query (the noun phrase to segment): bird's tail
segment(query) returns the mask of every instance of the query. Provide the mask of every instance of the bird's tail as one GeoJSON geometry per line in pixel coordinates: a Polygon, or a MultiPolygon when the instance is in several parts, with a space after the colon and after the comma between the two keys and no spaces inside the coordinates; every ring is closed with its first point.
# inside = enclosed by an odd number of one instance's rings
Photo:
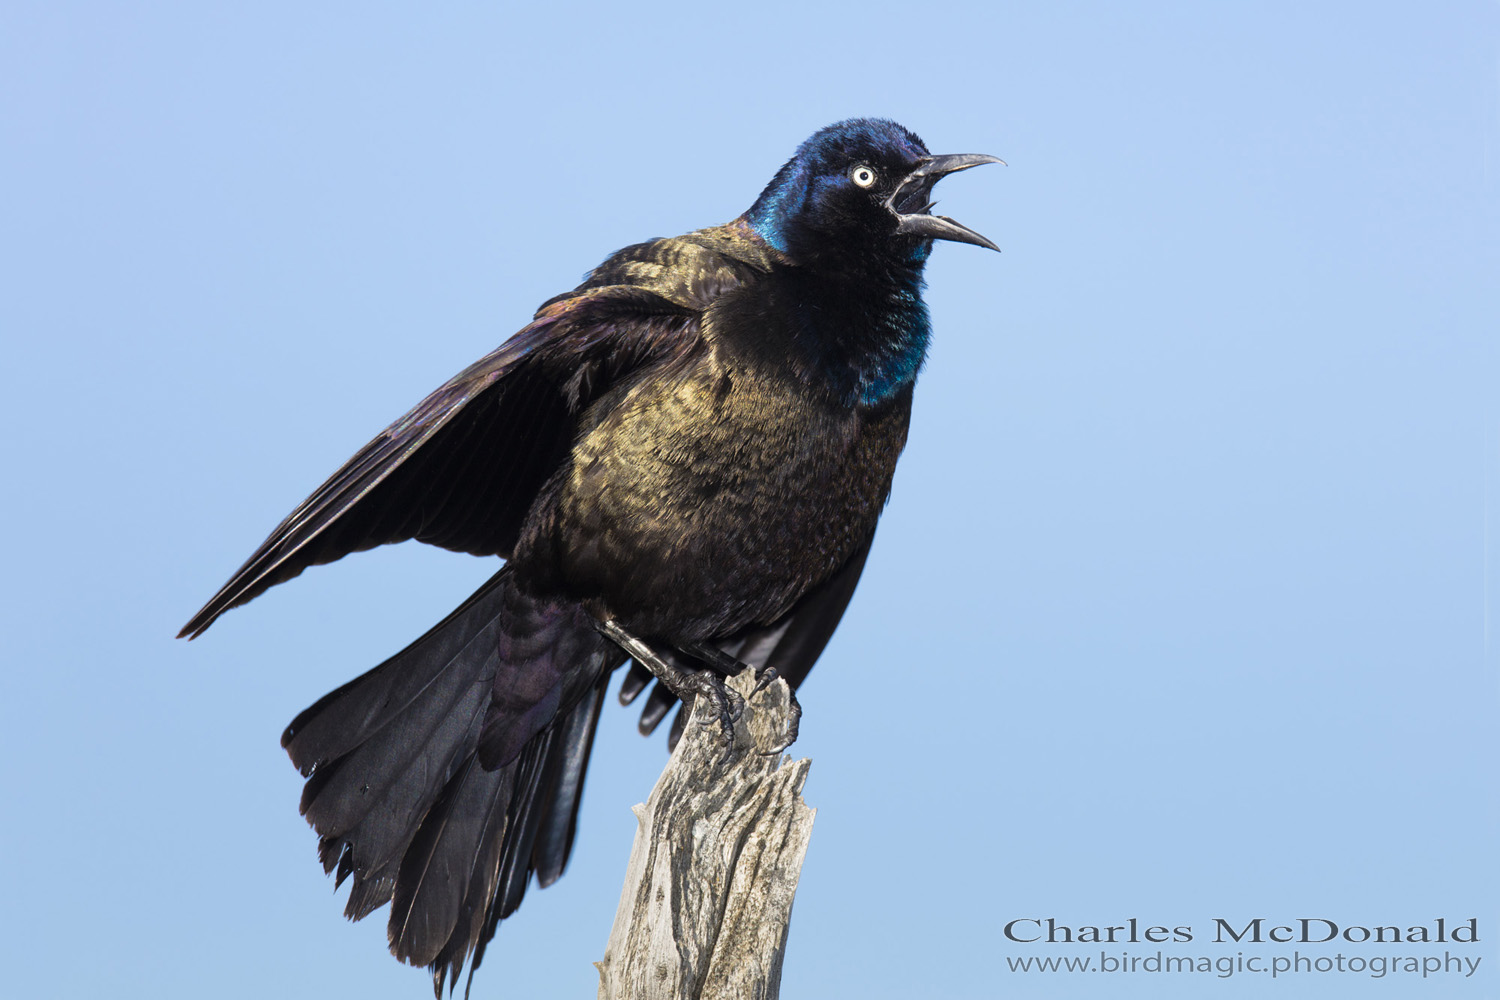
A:
{"type": "Polygon", "coordinates": [[[453,984],[471,953],[476,967],[499,922],[519,905],[533,871],[544,887],[561,875],[572,843],[583,779],[609,673],[625,656],[596,632],[578,605],[525,596],[504,568],[444,621],[397,655],[319,700],[288,725],[281,742],[306,778],[300,809],[319,835],[319,858],[340,884],[353,877],[346,915],[356,921],[390,901],[389,946],[398,960],[431,967],[439,996],[445,979],[453,984]]]}

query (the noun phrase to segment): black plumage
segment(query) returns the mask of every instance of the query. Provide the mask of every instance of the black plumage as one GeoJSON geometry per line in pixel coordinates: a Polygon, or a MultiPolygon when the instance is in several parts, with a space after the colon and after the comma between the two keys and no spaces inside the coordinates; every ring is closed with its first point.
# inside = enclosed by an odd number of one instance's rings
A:
{"type": "MultiPolygon", "coordinates": [[[[389,939],[398,959],[433,967],[436,988],[479,960],[498,923],[518,906],[532,874],[545,886],[562,874],[574,836],[578,803],[607,680],[637,641],[636,659],[690,671],[740,661],[800,683],[825,646],[856,587],[906,436],[913,389],[930,335],[920,276],[935,238],[993,246],[976,232],[929,212],[931,186],[944,174],[994,160],[991,156],[931,156],[915,135],[890,121],[859,119],[828,127],[807,140],[746,214],[730,224],[624,248],[595,269],[578,288],[545,302],[527,328],[440,388],[371,442],[289,516],[182,631],[196,637],[221,614],[308,567],[378,545],[412,538],[461,552],[504,557],[506,565],[455,612],[403,651],[310,706],[287,727],[282,744],[307,778],[301,808],[317,832],[324,869],[352,882],[346,913],[355,920],[390,901],[389,939]]],[[[641,727],[648,732],[688,690],[673,672],[675,692],[659,683],[646,700],[641,727]]],[[[627,702],[650,682],[638,661],[621,692],[627,702]]]]}

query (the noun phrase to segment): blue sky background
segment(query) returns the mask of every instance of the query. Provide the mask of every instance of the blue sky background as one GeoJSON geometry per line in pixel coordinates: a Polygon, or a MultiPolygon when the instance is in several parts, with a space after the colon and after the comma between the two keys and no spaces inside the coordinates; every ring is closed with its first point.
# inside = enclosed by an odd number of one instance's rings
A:
{"type": "MultiPolygon", "coordinates": [[[[419,635],[492,572],[493,563],[416,546],[391,547],[318,569],[238,610],[190,645],[171,637],[285,513],[379,428],[523,324],[535,307],[619,246],[734,218],[807,133],[862,113],[898,118],[941,152],[991,152],[1011,162],[943,182],[943,208],[1005,249],[939,246],[928,269],[935,338],[891,505],[853,608],[805,689],[801,753],[815,760],[805,797],[819,810],[786,955],[783,997],[1500,997],[1496,609],[1500,416],[1497,412],[1497,6],[1487,3],[554,5],[112,5],[19,1],[0,9],[0,297],[5,542],[0,720],[0,995],[39,997],[424,997],[428,979],[384,954],[384,915],[347,925],[296,807],[301,782],[276,743],[294,713],[419,635]],[[1323,917],[1366,926],[1478,918],[1482,942],[1450,949],[1483,960],[1475,977],[1010,975],[1005,958],[1097,952],[1004,941],[1007,920],[1051,917],[1068,924],[1190,924],[1197,940],[1167,955],[1256,953],[1210,942],[1212,919],[1323,917]]],[[[663,741],[634,735],[635,713],[612,709],[602,723],[571,871],[504,925],[476,981],[475,997],[592,996],[640,802],[665,761],[663,741]]],[[[1308,945],[1306,955],[1443,951],[1308,945]]]]}

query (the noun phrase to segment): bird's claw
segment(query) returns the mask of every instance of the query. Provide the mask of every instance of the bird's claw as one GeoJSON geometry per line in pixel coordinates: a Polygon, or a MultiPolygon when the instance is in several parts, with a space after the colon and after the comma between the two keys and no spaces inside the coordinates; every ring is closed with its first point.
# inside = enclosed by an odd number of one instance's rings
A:
{"type": "Polygon", "coordinates": [[[779,678],[779,674],[775,667],[761,667],[756,672],[756,683],[751,693],[751,697],[755,697],[766,689],[779,678]]]}
{"type": "Polygon", "coordinates": [[[720,726],[725,746],[732,745],[735,738],[735,726],[743,716],[745,701],[741,695],[726,685],[723,679],[709,668],[693,672],[691,684],[693,689],[683,701],[690,702],[696,695],[705,698],[711,710],[711,715],[705,715],[704,722],[708,723],[710,718],[716,718],[720,726]]]}
{"type": "MultiPolygon", "coordinates": [[[[746,669],[748,665],[713,646],[693,645],[683,650],[703,662],[710,668],[702,671],[716,688],[720,688],[741,704],[734,714],[736,722],[743,707],[743,701],[737,693],[724,685],[721,676],[732,676],[746,669]]],[[[788,684],[788,722],[783,738],[773,748],[758,752],[763,756],[771,756],[781,753],[793,744],[798,736],[802,710],[793,689],[788,684]]],[[[756,682],[749,695],[750,700],[757,697],[781,677],[776,668],[763,665],[755,669],[756,682]]]]}

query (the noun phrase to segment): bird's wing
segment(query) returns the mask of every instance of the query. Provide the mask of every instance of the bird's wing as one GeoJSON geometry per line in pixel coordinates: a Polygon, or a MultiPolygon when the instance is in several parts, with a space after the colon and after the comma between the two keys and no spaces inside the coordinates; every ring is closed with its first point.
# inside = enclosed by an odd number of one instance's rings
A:
{"type": "Polygon", "coordinates": [[[634,283],[588,284],[543,306],[534,321],[500,347],[446,383],[365,446],[286,518],[212,599],[183,628],[180,636],[198,636],[223,612],[302,572],[309,565],[331,562],[355,551],[412,538],[465,553],[509,555],[534,494],[570,448],[577,417],[592,401],[638,372],[686,355],[699,340],[699,303],[669,288],[634,283]]]}
{"type": "MultiPolygon", "coordinates": [[[[742,663],[761,668],[773,668],[795,689],[804,681],[836,629],[854,593],[873,542],[873,533],[833,576],[805,594],[786,614],[770,625],[754,626],[713,644],[742,663]]],[[[644,736],[652,733],[678,699],[658,680],[643,706],[639,727],[644,736]]],[[[634,662],[620,690],[621,701],[628,705],[653,678],[648,669],[634,662]]],[[[680,709],[669,734],[669,745],[674,747],[687,719],[687,706],[680,709]]]]}

